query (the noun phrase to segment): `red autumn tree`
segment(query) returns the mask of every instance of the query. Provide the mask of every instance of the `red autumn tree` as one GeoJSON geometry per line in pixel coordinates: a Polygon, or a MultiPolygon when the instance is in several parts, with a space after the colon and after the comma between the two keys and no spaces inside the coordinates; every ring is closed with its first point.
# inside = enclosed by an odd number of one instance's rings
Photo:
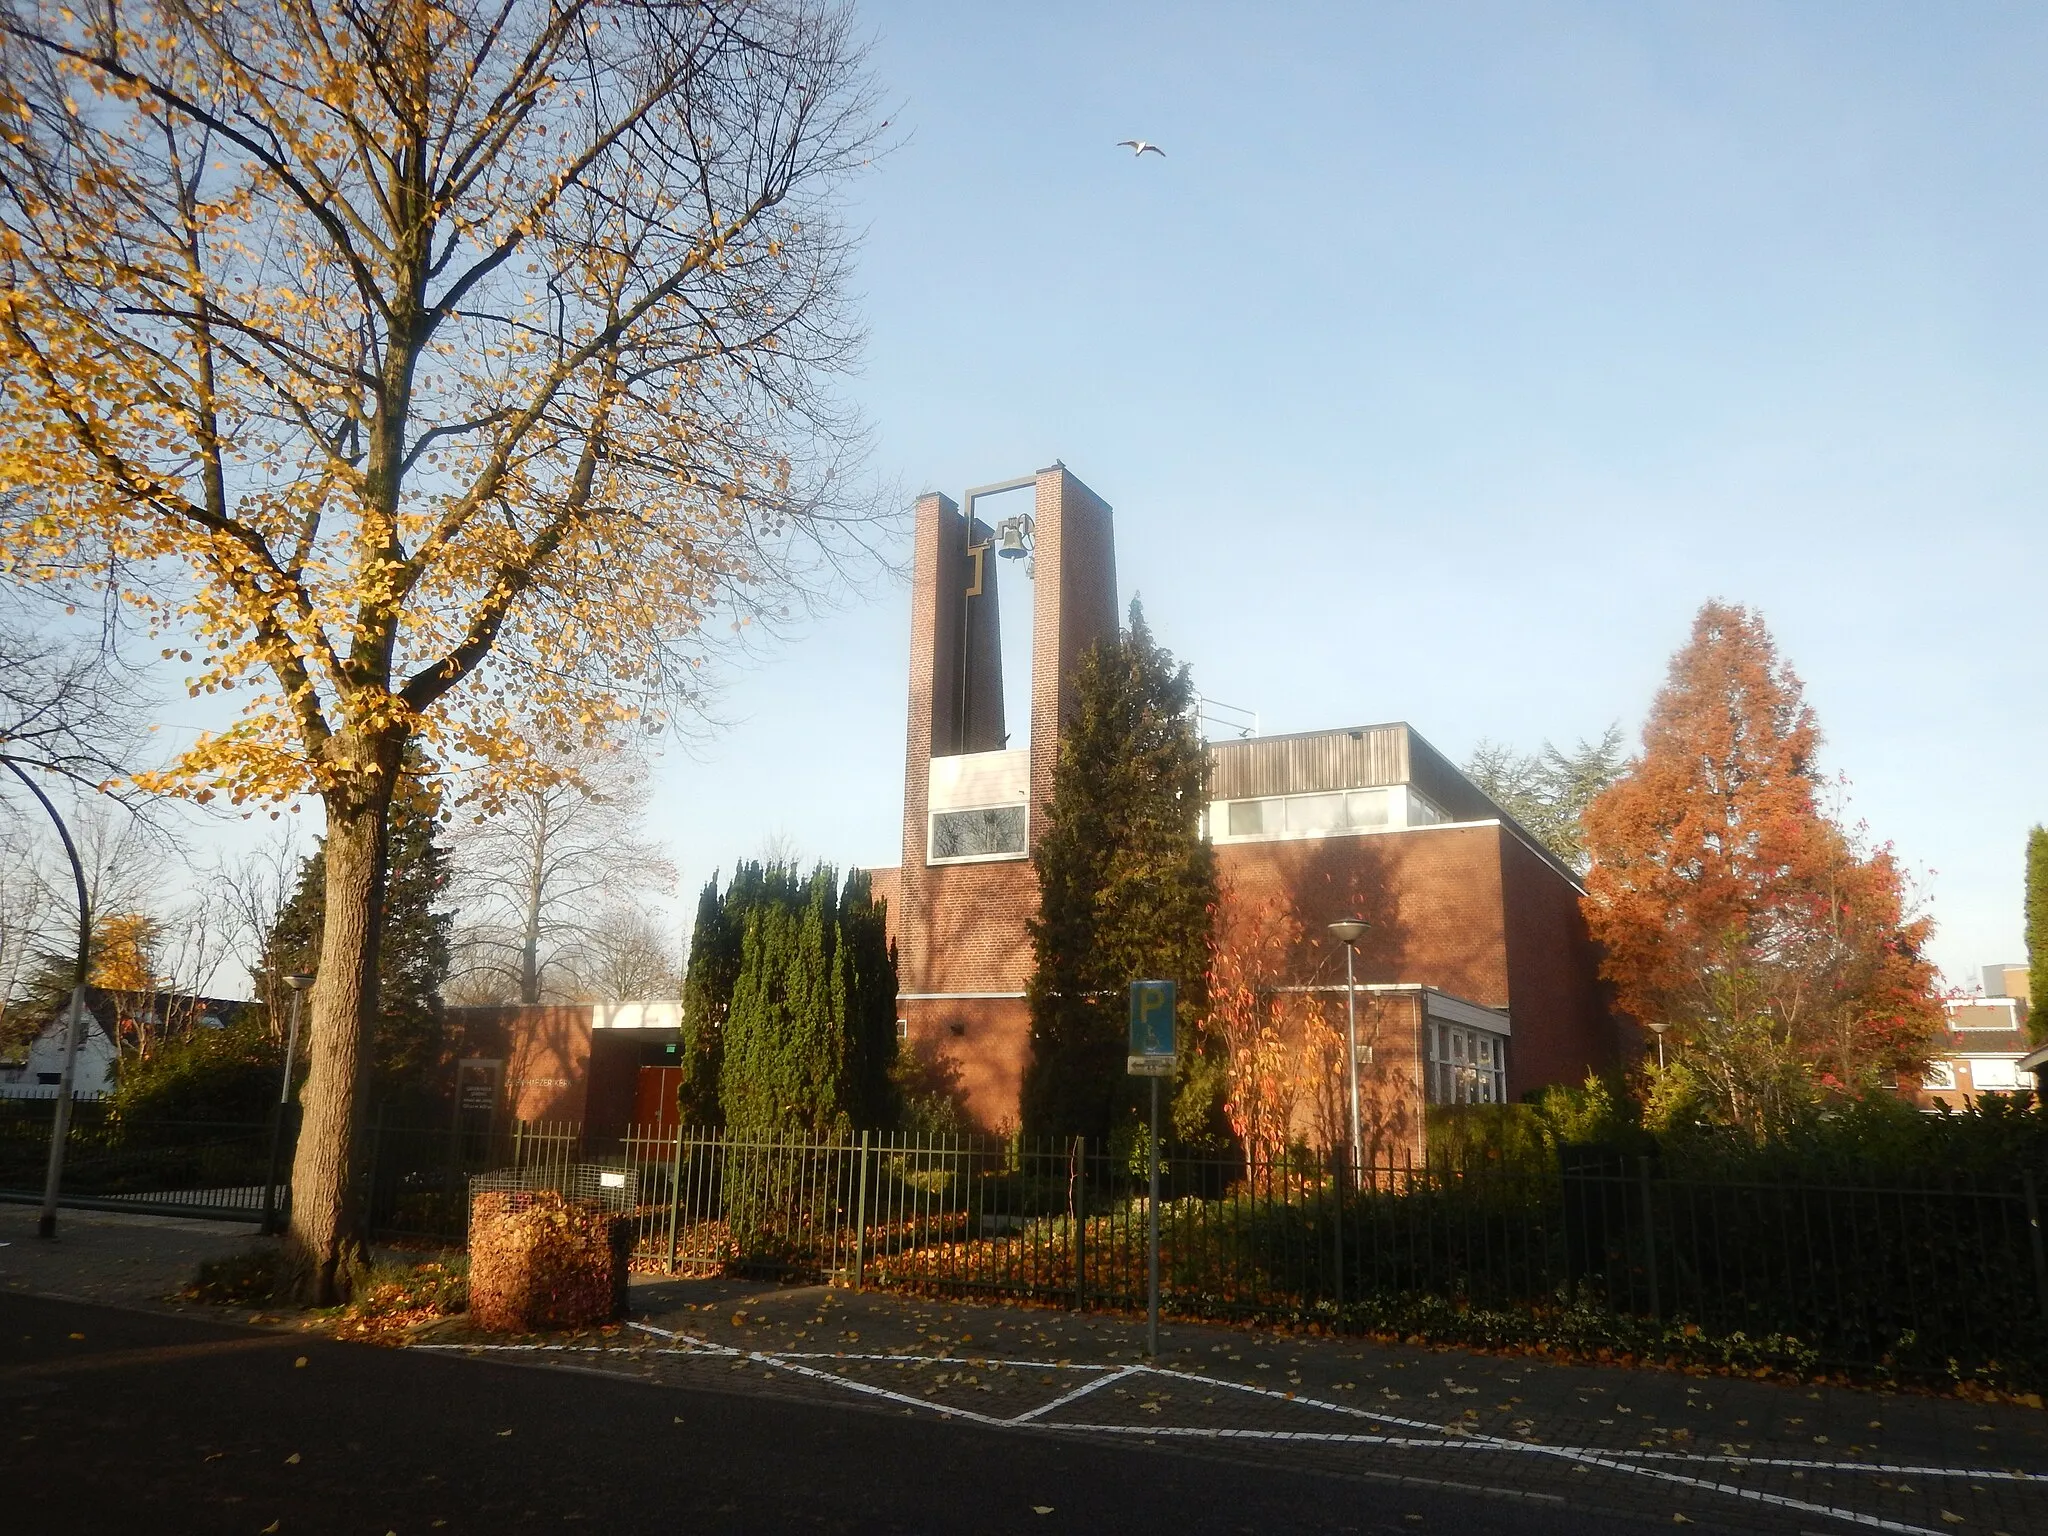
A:
{"type": "Polygon", "coordinates": [[[1911,913],[1903,874],[1887,847],[1871,851],[1827,813],[1813,761],[1821,738],[1798,677],[1782,659],[1759,614],[1712,601],[1702,608],[1645,725],[1641,755],[1627,774],[1590,805],[1583,819],[1592,862],[1584,907],[1621,1007],[1641,1020],[1669,1023],[1679,1065],[1715,1116],[1762,1135],[1829,1088],[1858,1091],[1924,1068],[1940,1018],[1933,968],[1921,955],[1932,921],[1911,913]]]}

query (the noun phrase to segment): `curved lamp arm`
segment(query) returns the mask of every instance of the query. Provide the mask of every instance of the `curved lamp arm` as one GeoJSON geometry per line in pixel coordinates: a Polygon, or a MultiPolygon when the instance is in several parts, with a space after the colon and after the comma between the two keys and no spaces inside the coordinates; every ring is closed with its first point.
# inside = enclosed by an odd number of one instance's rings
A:
{"type": "Polygon", "coordinates": [[[54,1114],[42,1207],[38,1224],[38,1237],[54,1239],[65,1151],[72,1116],[76,1058],[83,1029],[84,997],[90,966],[90,909],[82,865],[68,828],[50,798],[29,775],[20,760],[0,752],[0,760],[33,794],[54,823],[72,869],[79,911],[79,931],[74,983],[69,1004],[64,1050],[54,1114]]]}

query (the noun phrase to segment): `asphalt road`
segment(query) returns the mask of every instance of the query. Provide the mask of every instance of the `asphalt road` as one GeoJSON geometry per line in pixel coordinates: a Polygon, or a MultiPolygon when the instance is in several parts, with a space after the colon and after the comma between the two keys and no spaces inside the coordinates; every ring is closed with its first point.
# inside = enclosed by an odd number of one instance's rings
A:
{"type": "Polygon", "coordinates": [[[585,1529],[603,1533],[940,1532],[1343,1532],[1572,1533],[1645,1532],[1651,1522],[1422,1483],[1370,1480],[1137,1445],[1104,1445],[904,1415],[885,1406],[819,1405],[578,1371],[332,1342],[208,1321],[0,1294],[0,1526],[14,1536],[67,1533],[450,1533],[585,1529]]]}

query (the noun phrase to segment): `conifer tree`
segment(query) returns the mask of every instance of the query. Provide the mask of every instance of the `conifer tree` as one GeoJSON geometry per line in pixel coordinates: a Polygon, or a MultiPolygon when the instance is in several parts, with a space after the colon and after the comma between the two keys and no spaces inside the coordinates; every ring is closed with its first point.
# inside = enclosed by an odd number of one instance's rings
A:
{"type": "Polygon", "coordinates": [[[719,1074],[723,1052],[722,1031],[739,965],[739,946],[730,938],[716,872],[701,890],[684,977],[680,1056],[683,1075],[678,1097],[680,1123],[694,1127],[713,1127],[723,1122],[719,1099],[719,1074]]]}
{"type": "Polygon", "coordinates": [[[839,1093],[845,1058],[843,1041],[832,1017],[830,971],[836,875],[822,866],[802,884],[803,903],[765,902],[748,913],[742,941],[741,962],[726,1020],[720,1095],[726,1126],[737,1135],[828,1134],[845,1127],[839,1093]]]}
{"type": "Polygon", "coordinates": [[[684,1085],[684,1116],[714,1098],[717,1119],[743,1133],[839,1134],[848,1130],[886,1128],[894,1124],[896,958],[886,938],[886,913],[864,872],[850,871],[842,896],[834,868],[822,864],[799,880],[791,865],[742,864],[722,896],[713,881],[702,894],[685,1000],[685,1023],[692,1070],[684,1085]]]}
{"type": "Polygon", "coordinates": [[[715,872],[701,894],[685,973],[683,1003],[683,1051],[685,1074],[679,1097],[679,1111],[684,1124],[715,1126],[723,1123],[721,1076],[724,1057],[724,1030],[741,972],[744,938],[750,916],[765,905],[787,905],[796,901],[799,882],[792,867],[779,862],[741,861],[722,892],[715,872]]]}
{"type": "Polygon", "coordinates": [[[2029,832],[2025,884],[2025,927],[2029,975],[2028,1027],[2034,1044],[2048,1043],[2048,827],[2037,825],[2029,832]]]}
{"type": "Polygon", "coordinates": [[[1204,1008],[1216,887],[1211,849],[1198,831],[1207,773],[1207,756],[1191,714],[1192,688],[1189,670],[1156,644],[1135,601],[1127,632],[1083,655],[1076,673],[1073,715],[1064,724],[1050,798],[1034,853],[1041,907],[1031,924],[1035,963],[1027,993],[1031,1012],[1033,1056],[1023,1084],[1024,1125],[1038,1135],[1102,1137],[1136,1110],[1136,1090],[1125,1074],[1126,988],[1135,978],[1169,978],[1179,983],[1184,1020],[1204,1008]]]}
{"type": "Polygon", "coordinates": [[[1887,847],[1867,851],[1823,809],[1814,759],[1821,737],[1799,679],[1780,657],[1760,615],[1712,601],[1702,608],[1646,723],[1641,753],[1627,773],[1588,807],[1583,820],[1590,855],[1586,915],[1621,1007],[1642,1021],[1670,1023],[1679,1061],[1721,1117],[1759,1136],[1772,1133],[1824,1092],[1873,1090],[1922,1071],[1940,1018],[1932,966],[1922,955],[1932,922],[1909,914],[1903,876],[1887,847]]]}
{"type": "Polygon", "coordinates": [[[886,903],[874,897],[867,872],[850,870],[839,906],[839,937],[833,964],[833,1001],[846,1036],[846,1102],[857,1129],[878,1129],[896,1126],[901,1112],[893,1074],[898,1050],[895,1028],[897,981],[895,954],[886,934],[886,903]]]}

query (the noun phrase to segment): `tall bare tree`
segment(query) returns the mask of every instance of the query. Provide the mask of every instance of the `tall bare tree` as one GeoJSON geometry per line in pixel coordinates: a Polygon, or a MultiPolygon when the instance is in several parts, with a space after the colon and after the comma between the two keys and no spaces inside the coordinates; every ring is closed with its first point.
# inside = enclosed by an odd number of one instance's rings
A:
{"type": "Polygon", "coordinates": [[[204,693],[243,689],[240,721],[191,745],[154,786],[261,803],[317,795],[325,811],[327,898],[287,1254],[309,1298],[335,1300],[362,1252],[351,1174],[362,1057],[374,999],[389,808],[407,744],[417,739],[448,766],[482,765],[473,792],[549,777],[532,743],[575,745],[689,716],[713,639],[824,584],[867,504],[848,489],[850,421],[826,385],[859,341],[846,301],[849,242],[834,219],[838,186],[871,157],[877,114],[849,16],[824,0],[392,0],[370,6],[263,0],[0,0],[0,487],[36,487],[44,509],[0,527],[0,557],[88,583],[119,566],[204,693]]]}
{"type": "Polygon", "coordinates": [[[636,756],[611,752],[577,762],[553,755],[554,777],[505,796],[496,813],[457,828],[453,839],[457,862],[456,898],[460,906],[455,970],[470,995],[503,995],[522,1003],[565,1000],[586,994],[600,941],[614,952],[623,933],[644,927],[644,898],[671,894],[676,871],[661,849],[645,837],[642,824],[649,796],[647,764],[636,756]]]}
{"type": "Polygon", "coordinates": [[[682,955],[676,932],[660,912],[639,904],[622,902],[601,910],[580,944],[577,960],[577,987],[581,997],[592,1002],[681,997],[682,955]]]}

